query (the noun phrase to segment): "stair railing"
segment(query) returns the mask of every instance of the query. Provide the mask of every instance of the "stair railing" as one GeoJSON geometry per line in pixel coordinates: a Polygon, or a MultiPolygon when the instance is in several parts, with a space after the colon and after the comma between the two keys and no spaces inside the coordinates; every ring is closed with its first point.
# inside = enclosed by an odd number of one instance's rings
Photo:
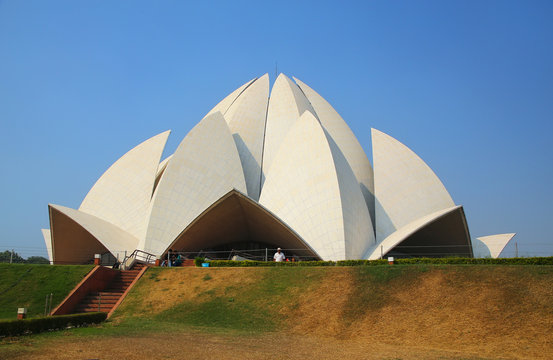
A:
{"type": "Polygon", "coordinates": [[[126,270],[131,268],[137,262],[147,264],[155,264],[156,255],[140,250],[136,249],[129,255],[124,258],[120,266],[121,270],[126,270]]]}

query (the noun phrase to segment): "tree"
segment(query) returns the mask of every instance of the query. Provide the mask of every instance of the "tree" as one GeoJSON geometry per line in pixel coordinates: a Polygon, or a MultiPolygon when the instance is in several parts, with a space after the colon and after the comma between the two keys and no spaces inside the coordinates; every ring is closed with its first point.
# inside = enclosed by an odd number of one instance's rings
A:
{"type": "Polygon", "coordinates": [[[41,256],[31,256],[30,258],[29,256],[25,262],[25,263],[32,264],[48,264],[50,263],[49,260],[41,256]]]}
{"type": "Polygon", "coordinates": [[[5,262],[10,263],[10,258],[12,263],[23,263],[26,261],[20,255],[15,252],[14,251],[12,256],[12,251],[7,250],[3,252],[0,252],[0,262],[7,263],[5,262]]]}

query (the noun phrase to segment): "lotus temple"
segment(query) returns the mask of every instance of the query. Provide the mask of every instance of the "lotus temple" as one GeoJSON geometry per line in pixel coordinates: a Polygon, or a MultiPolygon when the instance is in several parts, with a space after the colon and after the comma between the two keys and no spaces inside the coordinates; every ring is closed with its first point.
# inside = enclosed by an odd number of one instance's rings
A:
{"type": "Polygon", "coordinates": [[[515,234],[500,234],[471,239],[462,205],[456,204],[440,180],[428,165],[409,148],[388,134],[372,128],[372,164],[347,124],[326,100],[300,80],[280,74],[270,90],[269,76],[265,74],[239,87],[213,108],[184,138],[173,154],[160,160],[170,131],[157,134],[131,149],[105,171],[86,195],[78,209],[48,204],[50,228],[42,230],[50,261],[55,264],[78,264],[91,262],[96,254],[110,254],[114,257],[139,252],[163,259],[169,251],[194,253],[234,249],[249,250],[282,247],[289,256],[297,252],[311,258],[324,260],[377,259],[386,256],[408,257],[425,256],[497,257],[515,234]]]}

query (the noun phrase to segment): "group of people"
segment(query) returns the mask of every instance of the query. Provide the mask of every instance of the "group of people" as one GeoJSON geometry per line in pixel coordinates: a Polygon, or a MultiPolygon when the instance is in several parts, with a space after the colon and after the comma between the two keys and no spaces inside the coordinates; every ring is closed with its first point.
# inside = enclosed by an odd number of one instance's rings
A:
{"type": "Polygon", "coordinates": [[[177,267],[182,265],[183,261],[183,260],[187,259],[186,257],[172,250],[169,250],[167,258],[165,258],[161,264],[162,267],[168,266],[169,267],[177,267]]]}

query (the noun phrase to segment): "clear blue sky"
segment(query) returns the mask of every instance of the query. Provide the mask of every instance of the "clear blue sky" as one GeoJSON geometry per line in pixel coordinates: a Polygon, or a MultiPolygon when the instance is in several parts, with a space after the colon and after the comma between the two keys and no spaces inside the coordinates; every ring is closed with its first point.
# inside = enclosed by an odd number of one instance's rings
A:
{"type": "Polygon", "coordinates": [[[52,203],[77,208],[91,186],[114,161],[140,142],[167,129],[173,129],[165,155],[171,154],[184,136],[217,102],[244,82],[268,72],[274,82],[275,62],[279,72],[298,77],[324,96],[349,124],[370,157],[370,127],[381,129],[413,149],[440,177],[456,203],[464,205],[472,237],[515,231],[520,254],[553,255],[553,237],[550,225],[553,221],[553,1],[271,1],[196,1],[0,1],[0,154],[2,161],[0,220],[0,251],[13,248],[24,256],[46,254],[40,229],[49,227],[47,204],[52,203]]]}

